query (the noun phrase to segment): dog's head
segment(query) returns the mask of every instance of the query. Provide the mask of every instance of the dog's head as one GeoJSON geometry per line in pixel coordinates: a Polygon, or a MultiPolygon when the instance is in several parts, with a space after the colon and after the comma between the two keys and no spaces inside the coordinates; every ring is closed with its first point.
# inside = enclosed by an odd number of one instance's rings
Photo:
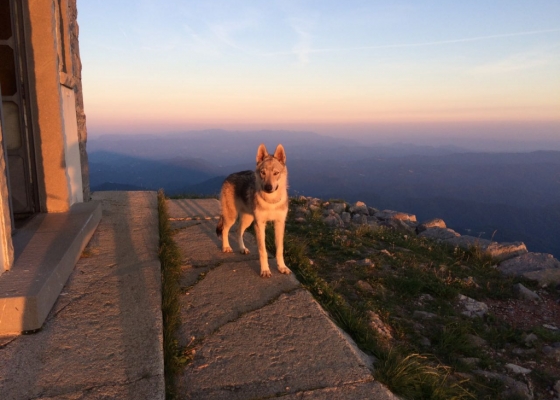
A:
{"type": "Polygon", "coordinates": [[[256,169],[257,179],[257,184],[259,184],[263,191],[267,193],[273,193],[278,189],[283,179],[286,179],[286,157],[284,147],[280,144],[278,145],[273,156],[269,155],[264,144],[261,144],[258,149],[256,159],[257,165],[256,169]]]}

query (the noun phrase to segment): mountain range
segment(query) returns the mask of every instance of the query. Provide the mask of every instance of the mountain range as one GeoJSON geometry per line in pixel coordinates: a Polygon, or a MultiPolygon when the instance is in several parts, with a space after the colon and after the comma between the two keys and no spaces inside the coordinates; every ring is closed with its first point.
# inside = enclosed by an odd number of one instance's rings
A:
{"type": "Polygon", "coordinates": [[[155,190],[163,187],[168,195],[185,194],[217,194],[225,176],[233,172],[254,168],[256,148],[263,141],[271,153],[279,141],[285,146],[288,157],[290,191],[292,195],[316,196],[324,199],[341,198],[351,202],[359,200],[379,209],[392,209],[416,214],[420,221],[435,217],[443,218],[450,227],[462,233],[503,241],[524,241],[530,250],[560,255],[560,151],[539,151],[522,153],[471,152],[457,147],[416,146],[405,144],[370,146],[342,139],[331,138],[308,132],[290,132],[278,131],[244,132],[205,131],[185,134],[149,135],[112,135],[91,139],[88,143],[90,166],[90,182],[92,190],[155,190]]]}

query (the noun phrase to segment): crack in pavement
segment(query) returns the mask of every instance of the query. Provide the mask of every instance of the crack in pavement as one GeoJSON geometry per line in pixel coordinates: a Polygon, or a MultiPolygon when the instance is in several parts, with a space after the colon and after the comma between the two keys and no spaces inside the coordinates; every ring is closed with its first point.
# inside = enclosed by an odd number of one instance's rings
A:
{"type": "MultiPolygon", "coordinates": [[[[118,382],[90,386],[85,388],[79,389],[74,389],[66,391],[62,391],[57,393],[49,393],[48,390],[41,392],[38,396],[28,398],[28,400],[35,400],[40,399],[46,397],[54,397],[65,396],[77,393],[84,395],[94,390],[107,387],[124,387],[140,382],[140,381],[154,378],[161,377],[163,374],[157,374],[153,375],[144,375],[132,381],[118,382]]],[[[85,398],[83,396],[79,398],[85,398]]]]}

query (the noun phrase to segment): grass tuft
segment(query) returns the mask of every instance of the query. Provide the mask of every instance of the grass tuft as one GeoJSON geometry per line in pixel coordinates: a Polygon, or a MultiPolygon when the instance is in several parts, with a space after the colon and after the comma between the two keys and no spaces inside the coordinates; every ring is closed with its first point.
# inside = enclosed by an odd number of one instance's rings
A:
{"type": "Polygon", "coordinates": [[[173,239],[172,230],[170,226],[168,213],[163,190],[159,190],[158,195],[159,231],[159,256],[162,272],[162,304],[163,326],[164,364],[165,373],[166,395],[166,399],[174,399],[176,395],[175,377],[181,365],[189,361],[185,351],[180,348],[176,335],[181,323],[180,314],[180,302],[179,300],[181,291],[179,282],[181,271],[181,257],[180,252],[173,239]]]}

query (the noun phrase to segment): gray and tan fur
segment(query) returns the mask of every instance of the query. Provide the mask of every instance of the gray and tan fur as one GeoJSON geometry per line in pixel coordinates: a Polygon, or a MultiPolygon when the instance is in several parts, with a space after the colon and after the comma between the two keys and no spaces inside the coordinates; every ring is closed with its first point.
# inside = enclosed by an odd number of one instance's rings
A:
{"type": "Polygon", "coordinates": [[[256,159],[257,165],[255,171],[243,171],[229,175],[224,181],[221,191],[221,204],[222,212],[216,230],[217,235],[222,237],[222,252],[233,252],[229,242],[228,233],[239,215],[238,239],[241,253],[248,255],[249,251],[245,246],[243,240],[243,232],[254,222],[259,254],[261,277],[271,277],[265,242],[265,228],[268,221],[274,221],[276,252],[276,257],[279,273],[288,274],[292,271],[285,265],[283,254],[283,247],[285,223],[288,211],[288,188],[285,150],[281,144],[278,145],[273,155],[269,155],[263,143],[258,148],[256,159]]]}

